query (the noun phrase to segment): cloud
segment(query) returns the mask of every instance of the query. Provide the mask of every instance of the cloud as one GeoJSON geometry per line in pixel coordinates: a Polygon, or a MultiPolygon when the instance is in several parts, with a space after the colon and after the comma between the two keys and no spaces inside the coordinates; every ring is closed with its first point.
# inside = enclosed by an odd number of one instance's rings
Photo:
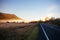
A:
{"type": "Polygon", "coordinates": [[[59,13],[57,11],[59,6],[57,5],[51,4],[53,5],[49,5],[46,11],[47,14],[49,15],[50,14],[54,16],[57,16],[55,15],[59,13]]]}
{"type": "Polygon", "coordinates": [[[57,5],[49,5],[47,11],[47,12],[51,12],[55,11],[58,7],[57,5]]]}

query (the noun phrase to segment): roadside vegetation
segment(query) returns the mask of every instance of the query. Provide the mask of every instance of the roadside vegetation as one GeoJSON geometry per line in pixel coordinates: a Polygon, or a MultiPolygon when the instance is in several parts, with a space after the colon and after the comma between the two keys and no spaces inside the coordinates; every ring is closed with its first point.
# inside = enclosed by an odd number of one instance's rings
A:
{"type": "Polygon", "coordinates": [[[55,25],[60,26],[60,18],[55,18],[53,17],[49,20],[44,22],[46,23],[50,23],[55,25]]]}
{"type": "Polygon", "coordinates": [[[1,28],[3,29],[0,28],[0,40],[36,40],[36,39],[38,35],[38,29],[37,25],[30,25],[21,27],[19,26],[20,27],[10,28],[3,28],[5,29],[1,28]]]}

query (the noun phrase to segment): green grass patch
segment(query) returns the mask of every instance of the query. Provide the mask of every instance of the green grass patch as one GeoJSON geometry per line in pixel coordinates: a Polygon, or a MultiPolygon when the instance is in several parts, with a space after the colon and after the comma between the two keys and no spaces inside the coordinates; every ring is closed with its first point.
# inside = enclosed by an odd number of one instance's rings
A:
{"type": "Polygon", "coordinates": [[[36,40],[38,33],[38,27],[33,27],[35,28],[32,28],[29,30],[31,34],[29,36],[27,39],[28,40],[36,40]]]}

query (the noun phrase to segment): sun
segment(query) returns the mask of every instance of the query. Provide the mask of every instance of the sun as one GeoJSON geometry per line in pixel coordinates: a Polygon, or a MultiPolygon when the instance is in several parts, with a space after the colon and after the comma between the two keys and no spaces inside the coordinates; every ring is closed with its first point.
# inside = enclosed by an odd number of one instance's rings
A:
{"type": "Polygon", "coordinates": [[[53,14],[49,14],[45,17],[45,21],[50,20],[50,18],[54,17],[53,16],[53,14]]]}
{"type": "Polygon", "coordinates": [[[49,20],[50,18],[49,17],[45,17],[45,21],[49,20]]]}

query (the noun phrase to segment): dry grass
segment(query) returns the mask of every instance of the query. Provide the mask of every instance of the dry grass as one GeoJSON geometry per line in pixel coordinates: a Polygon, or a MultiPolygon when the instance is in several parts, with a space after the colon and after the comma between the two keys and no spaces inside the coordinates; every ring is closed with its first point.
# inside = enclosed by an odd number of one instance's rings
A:
{"type": "Polygon", "coordinates": [[[37,37],[38,32],[38,28],[36,23],[2,23],[4,24],[0,24],[0,40],[35,40],[37,37]]]}

